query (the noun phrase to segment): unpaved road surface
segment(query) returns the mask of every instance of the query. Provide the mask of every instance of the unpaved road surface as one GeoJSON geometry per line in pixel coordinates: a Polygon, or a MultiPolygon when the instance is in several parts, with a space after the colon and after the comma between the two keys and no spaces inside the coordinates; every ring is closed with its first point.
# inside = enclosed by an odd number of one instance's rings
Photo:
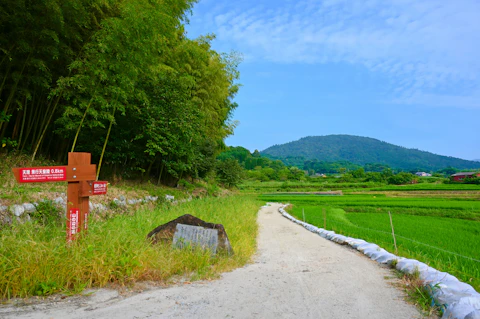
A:
{"type": "Polygon", "coordinates": [[[371,318],[420,318],[421,316],[414,306],[404,302],[402,292],[392,284],[392,271],[382,267],[354,250],[330,242],[287,220],[278,213],[279,204],[260,209],[259,215],[260,232],[258,242],[258,252],[254,263],[223,275],[221,279],[210,282],[201,282],[167,288],[157,288],[127,297],[120,296],[116,291],[101,289],[90,296],[69,298],[55,302],[38,303],[24,306],[0,306],[0,318],[143,318],[371,318]]]}

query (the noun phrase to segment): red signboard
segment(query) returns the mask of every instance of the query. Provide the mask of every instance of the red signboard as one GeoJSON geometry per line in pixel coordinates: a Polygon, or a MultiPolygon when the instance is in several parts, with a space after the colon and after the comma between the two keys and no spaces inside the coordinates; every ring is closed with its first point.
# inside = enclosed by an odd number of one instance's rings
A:
{"type": "Polygon", "coordinates": [[[66,166],[52,166],[50,167],[43,167],[21,168],[19,170],[19,182],[23,183],[32,182],[49,182],[66,181],[66,166]]]}
{"type": "Polygon", "coordinates": [[[84,227],[84,230],[87,231],[88,227],[88,214],[87,211],[84,215],[84,225],[83,223],[84,227]]]}
{"type": "Polygon", "coordinates": [[[79,229],[78,230],[79,222],[79,209],[77,208],[73,208],[71,209],[70,209],[67,215],[67,241],[71,241],[75,239],[75,235],[78,233],[79,229]]]}
{"type": "Polygon", "coordinates": [[[93,188],[92,195],[102,195],[107,193],[107,186],[108,182],[106,181],[94,181],[92,187],[93,188]]]}

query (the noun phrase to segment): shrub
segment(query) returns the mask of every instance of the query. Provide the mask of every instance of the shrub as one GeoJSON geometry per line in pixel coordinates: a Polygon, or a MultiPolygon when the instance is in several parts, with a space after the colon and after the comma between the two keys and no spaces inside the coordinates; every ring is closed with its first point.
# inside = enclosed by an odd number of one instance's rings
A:
{"type": "Polygon", "coordinates": [[[217,161],[216,174],[217,172],[217,179],[223,184],[228,187],[234,187],[238,185],[242,180],[244,175],[242,166],[238,162],[236,159],[228,158],[223,161],[217,161]]]}

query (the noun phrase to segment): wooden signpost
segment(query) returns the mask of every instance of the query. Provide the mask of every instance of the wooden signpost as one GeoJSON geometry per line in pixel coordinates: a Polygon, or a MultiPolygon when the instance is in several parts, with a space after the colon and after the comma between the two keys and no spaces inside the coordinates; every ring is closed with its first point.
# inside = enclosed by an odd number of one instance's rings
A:
{"type": "Polygon", "coordinates": [[[89,196],[96,195],[102,195],[107,193],[107,181],[96,181],[96,165],[91,163],[91,153],[70,152],[68,155],[68,166],[53,166],[20,168],[13,168],[12,170],[17,181],[21,183],[56,182],[64,181],[68,182],[67,195],[66,215],[67,221],[67,243],[76,239],[78,233],[87,231],[88,224],[89,204],[89,196]]]}

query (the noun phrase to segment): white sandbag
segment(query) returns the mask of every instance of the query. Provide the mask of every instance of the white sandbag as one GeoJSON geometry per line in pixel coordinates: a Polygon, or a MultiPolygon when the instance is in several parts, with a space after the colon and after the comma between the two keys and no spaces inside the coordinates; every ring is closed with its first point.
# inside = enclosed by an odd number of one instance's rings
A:
{"type": "Polygon", "coordinates": [[[464,319],[480,319],[480,310],[475,310],[473,311],[466,316],[465,317],[464,319]]]}
{"type": "Polygon", "coordinates": [[[332,241],[333,241],[339,244],[344,244],[346,239],[347,239],[347,237],[342,235],[336,234],[333,236],[332,237],[332,241]]]}
{"type": "Polygon", "coordinates": [[[429,267],[421,273],[420,274],[420,279],[424,281],[424,282],[433,286],[439,283],[443,282],[456,281],[460,281],[455,277],[445,272],[442,272],[434,268],[430,267],[429,267]]]}
{"type": "Polygon", "coordinates": [[[361,239],[351,238],[346,242],[350,245],[350,246],[356,249],[358,246],[358,245],[366,243],[366,241],[361,239]]]}
{"type": "Polygon", "coordinates": [[[371,259],[380,263],[386,264],[390,264],[393,260],[397,258],[398,257],[393,254],[389,253],[389,252],[382,248],[382,249],[374,251],[371,255],[369,255],[365,254],[371,258],[371,259]]]}
{"type": "Polygon", "coordinates": [[[325,232],[326,234],[326,238],[330,240],[331,240],[336,233],[333,231],[327,231],[325,232]]]}
{"type": "Polygon", "coordinates": [[[396,266],[397,270],[399,270],[405,273],[412,274],[416,271],[418,271],[421,273],[425,270],[429,268],[429,266],[416,260],[410,259],[404,259],[400,261],[399,261],[396,266]]]}
{"type": "Polygon", "coordinates": [[[378,245],[366,242],[366,243],[358,245],[356,249],[361,252],[364,252],[366,249],[371,250],[375,250],[381,247],[378,246],[378,245]]]}
{"type": "Polygon", "coordinates": [[[377,258],[371,258],[379,263],[391,265],[394,260],[399,260],[399,257],[393,254],[386,252],[388,253],[379,253],[378,257],[377,258]]]}
{"type": "Polygon", "coordinates": [[[472,297],[467,297],[461,298],[457,301],[448,306],[443,315],[442,318],[455,319],[468,319],[467,316],[471,318],[475,318],[475,314],[476,315],[480,314],[480,296],[476,298],[472,297]]]}
{"type": "Polygon", "coordinates": [[[463,298],[480,298],[480,295],[474,290],[472,286],[457,280],[458,281],[445,281],[437,284],[433,292],[433,296],[437,303],[443,305],[449,306],[463,298]]]}

